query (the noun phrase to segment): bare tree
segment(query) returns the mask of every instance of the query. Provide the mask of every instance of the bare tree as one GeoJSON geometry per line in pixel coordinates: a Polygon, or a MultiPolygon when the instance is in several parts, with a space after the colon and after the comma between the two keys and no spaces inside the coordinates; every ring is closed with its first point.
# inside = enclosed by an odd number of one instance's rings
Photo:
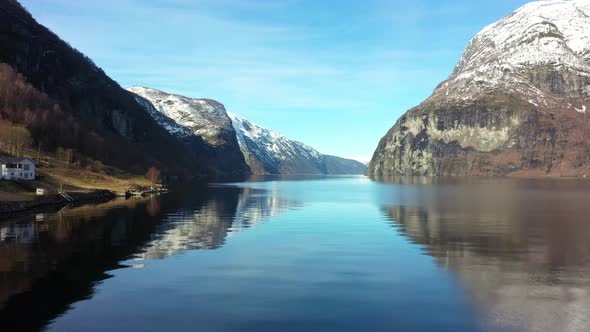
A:
{"type": "Polygon", "coordinates": [[[40,164],[41,150],[41,144],[39,141],[37,151],[37,164],[41,165],[40,164]]]}
{"type": "Polygon", "coordinates": [[[153,187],[158,183],[160,182],[160,170],[157,168],[152,166],[152,167],[149,168],[146,174],[147,179],[151,182],[152,187],[153,187]]]}
{"type": "Polygon", "coordinates": [[[74,150],[69,148],[65,150],[64,157],[64,161],[69,164],[70,163],[72,163],[73,162],[74,150]]]}
{"type": "Polygon", "coordinates": [[[24,113],[23,124],[26,128],[30,128],[30,127],[33,122],[34,118],[34,114],[30,109],[26,108],[24,113]]]}
{"type": "Polygon", "coordinates": [[[31,136],[28,130],[22,126],[12,124],[6,121],[0,121],[0,151],[19,157],[23,156],[25,150],[31,146],[32,142],[31,136]]]}

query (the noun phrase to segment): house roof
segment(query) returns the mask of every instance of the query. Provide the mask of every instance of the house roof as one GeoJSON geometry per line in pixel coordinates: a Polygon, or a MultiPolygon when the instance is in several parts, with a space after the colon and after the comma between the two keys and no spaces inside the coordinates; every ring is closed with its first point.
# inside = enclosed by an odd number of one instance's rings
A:
{"type": "Polygon", "coordinates": [[[21,162],[26,160],[30,161],[34,163],[34,162],[32,159],[28,158],[22,158],[12,157],[0,156],[0,162],[8,164],[9,163],[16,163],[21,162]]]}

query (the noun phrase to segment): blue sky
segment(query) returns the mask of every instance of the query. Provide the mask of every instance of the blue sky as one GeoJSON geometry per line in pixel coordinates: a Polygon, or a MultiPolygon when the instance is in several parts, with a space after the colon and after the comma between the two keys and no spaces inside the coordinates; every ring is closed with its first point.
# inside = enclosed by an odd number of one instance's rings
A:
{"type": "Polygon", "coordinates": [[[407,1],[385,0],[152,0],[20,0],[35,18],[92,59],[122,86],[142,85],[197,98],[205,97],[221,101],[228,110],[242,115],[257,123],[310,145],[323,153],[368,160],[380,139],[401,114],[430,95],[435,86],[449,75],[469,39],[485,26],[508,14],[527,2],[522,0],[422,0],[407,1]]]}

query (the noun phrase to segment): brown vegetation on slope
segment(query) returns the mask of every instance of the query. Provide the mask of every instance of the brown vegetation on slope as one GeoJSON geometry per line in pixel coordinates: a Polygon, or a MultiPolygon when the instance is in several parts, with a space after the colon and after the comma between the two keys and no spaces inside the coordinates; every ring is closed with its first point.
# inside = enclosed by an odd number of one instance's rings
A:
{"type": "Polygon", "coordinates": [[[36,22],[30,14],[15,0],[2,0],[0,4],[0,60],[3,64],[0,69],[0,114],[4,118],[27,127],[31,133],[35,145],[40,145],[42,149],[52,153],[58,148],[71,149],[82,155],[137,174],[143,174],[151,166],[155,165],[165,172],[179,175],[200,173],[201,169],[192,158],[185,153],[183,146],[161,127],[157,125],[128,92],[123,89],[83,54],[74,49],[49,30],[36,22]]]}

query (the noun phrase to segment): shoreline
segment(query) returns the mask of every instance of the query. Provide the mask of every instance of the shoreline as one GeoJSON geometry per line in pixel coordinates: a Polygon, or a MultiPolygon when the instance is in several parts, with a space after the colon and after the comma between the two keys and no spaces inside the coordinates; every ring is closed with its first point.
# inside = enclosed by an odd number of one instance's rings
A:
{"type": "Polygon", "coordinates": [[[46,212],[64,207],[70,204],[87,204],[108,202],[116,197],[115,193],[107,190],[98,190],[86,193],[66,193],[72,199],[70,200],[59,194],[54,194],[46,196],[41,196],[31,201],[7,202],[0,202],[0,220],[23,214],[46,212]]]}

